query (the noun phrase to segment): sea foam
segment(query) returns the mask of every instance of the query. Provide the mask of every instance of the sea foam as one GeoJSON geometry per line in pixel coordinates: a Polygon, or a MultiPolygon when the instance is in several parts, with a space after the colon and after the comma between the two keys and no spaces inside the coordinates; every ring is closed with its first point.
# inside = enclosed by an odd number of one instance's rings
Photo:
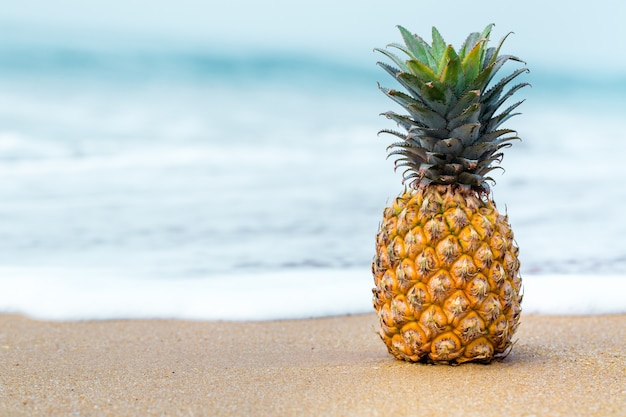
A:
{"type": "MultiPolygon", "coordinates": [[[[0,312],[24,314],[38,319],[59,320],[161,319],[216,320],[224,321],[298,319],[368,313],[372,312],[371,298],[372,278],[368,269],[320,269],[268,272],[174,280],[159,280],[127,275],[129,271],[51,268],[14,268],[2,267],[0,271],[0,312]]],[[[523,277],[523,314],[573,315],[626,313],[626,305],[621,294],[626,293],[626,276],[546,275],[528,275],[523,277]]]]}

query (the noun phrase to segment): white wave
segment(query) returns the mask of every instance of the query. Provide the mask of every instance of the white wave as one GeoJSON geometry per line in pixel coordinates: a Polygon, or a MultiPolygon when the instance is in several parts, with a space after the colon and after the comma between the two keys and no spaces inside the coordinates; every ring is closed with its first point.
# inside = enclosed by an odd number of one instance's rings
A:
{"type": "MultiPolygon", "coordinates": [[[[267,320],[308,318],[372,312],[371,299],[372,278],[368,270],[317,269],[270,272],[175,280],[157,280],[118,270],[105,270],[53,268],[1,267],[0,272],[0,312],[24,314],[39,319],[62,320],[153,319],[230,320],[267,320]]],[[[626,304],[623,299],[626,288],[626,276],[542,275],[530,275],[523,278],[524,288],[523,313],[531,314],[569,315],[626,313],[626,304]]]]}

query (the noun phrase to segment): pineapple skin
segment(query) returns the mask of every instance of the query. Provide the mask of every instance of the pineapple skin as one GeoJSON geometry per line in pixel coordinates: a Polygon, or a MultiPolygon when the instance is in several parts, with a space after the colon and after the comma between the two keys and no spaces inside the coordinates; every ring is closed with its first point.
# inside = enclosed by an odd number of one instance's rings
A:
{"type": "Polygon", "coordinates": [[[471,361],[487,363],[507,355],[513,344],[512,338],[519,323],[522,297],[517,246],[506,215],[501,215],[488,194],[452,185],[430,185],[404,191],[384,210],[382,223],[376,237],[376,252],[372,264],[375,286],[373,290],[373,304],[380,321],[379,335],[386,345],[390,354],[399,359],[414,362],[457,364],[471,361]]]}

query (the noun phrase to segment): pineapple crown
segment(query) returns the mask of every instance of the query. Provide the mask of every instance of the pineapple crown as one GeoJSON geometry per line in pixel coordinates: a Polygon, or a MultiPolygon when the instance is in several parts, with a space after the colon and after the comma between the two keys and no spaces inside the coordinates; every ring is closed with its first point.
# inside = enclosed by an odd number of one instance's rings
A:
{"type": "Polygon", "coordinates": [[[403,27],[398,26],[405,44],[393,43],[386,46],[403,52],[408,58],[404,59],[387,49],[374,49],[390,59],[398,68],[382,62],[377,63],[403,86],[406,92],[380,87],[381,91],[404,108],[409,115],[400,115],[390,111],[383,114],[404,129],[407,133],[386,129],[378,133],[389,133],[403,140],[388,146],[388,154],[397,156],[395,168],[404,167],[403,182],[414,188],[429,184],[455,185],[485,193],[490,192],[487,181],[496,182],[487,173],[500,166],[493,166],[494,161],[500,164],[503,155],[501,149],[511,146],[510,141],[520,139],[514,130],[498,128],[508,119],[518,114],[513,112],[524,100],[517,102],[496,115],[497,111],[510,96],[529,83],[521,83],[506,89],[510,82],[529,69],[524,67],[492,84],[493,77],[508,60],[525,63],[513,55],[499,55],[501,47],[508,35],[504,36],[496,47],[488,47],[489,36],[494,25],[490,24],[480,33],[471,33],[457,53],[451,44],[447,46],[436,27],[432,27],[432,46],[403,27]]]}

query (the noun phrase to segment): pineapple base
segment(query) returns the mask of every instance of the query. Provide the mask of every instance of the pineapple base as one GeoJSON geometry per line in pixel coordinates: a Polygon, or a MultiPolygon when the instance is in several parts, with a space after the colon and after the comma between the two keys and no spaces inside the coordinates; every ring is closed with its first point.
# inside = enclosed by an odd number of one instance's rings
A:
{"type": "Polygon", "coordinates": [[[471,361],[487,363],[507,355],[513,344],[512,337],[518,325],[521,309],[521,279],[519,272],[518,250],[506,215],[501,215],[488,195],[454,186],[429,185],[406,191],[384,210],[383,220],[376,238],[376,254],[372,264],[375,286],[373,290],[373,304],[380,321],[380,336],[392,356],[405,361],[457,364],[471,361]]]}

